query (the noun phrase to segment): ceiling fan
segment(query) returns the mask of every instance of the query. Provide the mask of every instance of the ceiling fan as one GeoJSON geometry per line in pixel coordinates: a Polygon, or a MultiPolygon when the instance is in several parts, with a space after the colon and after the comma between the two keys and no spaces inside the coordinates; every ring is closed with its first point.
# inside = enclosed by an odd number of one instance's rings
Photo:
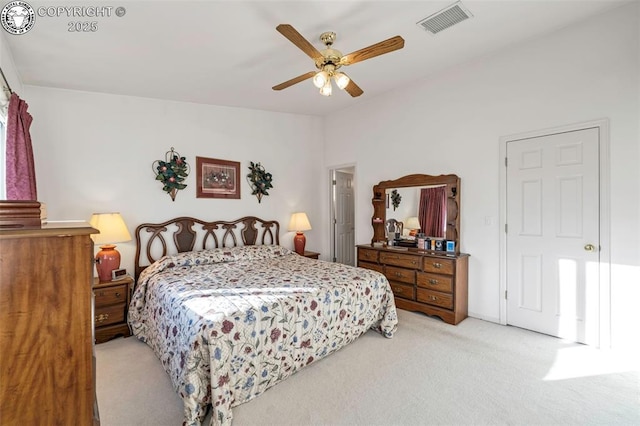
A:
{"type": "Polygon", "coordinates": [[[343,72],[337,71],[340,67],[349,65],[403,48],[405,40],[399,35],[345,55],[332,47],[336,37],[335,32],[325,32],[320,35],[320,40],[325,44],[326,48],[319,51],[296,30],[289,24],[280,24],[275,28],[279,32],[310,57],[314,62],[319,71],[311,71],[272,87],[273,90],[281,90],[313,77],[313,84],[320,89],[320,93],[325,96],[330,96],[332,92],[331,78],[333,78],[337,86],[354,97],[360,96],[364,91],[343,72]]]}

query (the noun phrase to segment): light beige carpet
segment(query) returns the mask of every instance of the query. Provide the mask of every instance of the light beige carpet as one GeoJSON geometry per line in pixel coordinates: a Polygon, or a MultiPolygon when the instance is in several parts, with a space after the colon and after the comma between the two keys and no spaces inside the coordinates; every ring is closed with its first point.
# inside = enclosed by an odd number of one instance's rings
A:
{"type": "MultiPolygon", "coordinates": [[[[467,424],[640,425],[640,377],[637,357],[633,354],[599,350],[536,333],[469,318],[455,327],[425,315],[399,310],[400,326],[393,339],[386,339],[371,330],[349,346],[311,365],[249,402],[234,408],[234,425],[420,425],[435,424],[458,425],[467,424]]],[[[97,346],[97,390],[102,426],[181,425],[182,405],[160,363],[150,349],[134,337],[117,339],[97,346]]]]}

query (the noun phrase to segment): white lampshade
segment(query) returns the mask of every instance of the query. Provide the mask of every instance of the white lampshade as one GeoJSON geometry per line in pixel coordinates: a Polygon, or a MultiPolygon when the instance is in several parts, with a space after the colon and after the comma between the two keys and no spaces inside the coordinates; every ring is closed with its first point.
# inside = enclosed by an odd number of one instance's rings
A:
{"type": "Polygon", "coordinates": [[[298,212],[293,214],[290,221],[288,229],[290,231],[300,232],[310,230],[312,229],[306,213],[302,212],[298,212]]]}
{"type": "Polygon", "coordinates": [[[129,241],[131,240],[131,236],[120,213],[115,212],[113,213],[94,213],[90,220],[90,225],[101,232],[98,234],[93,234],[92,237],[96,244],[111,244],[129,241]]]}
{"type": "Polygon", "coordinates": [[[321,88],[329,81],[329,77],[327,72],[323,71],[320,71],[314,75],[313,79],[313,83],[317,88],[321,88]]]}
{"type": "Polygon", "coordinates": [[[350,81],[349,77],[345,74],[340,72],[336,72],[333,76],[337,86],[342,90],[348,85],[350,81]]]}
{"type": "Polygon", "coordinates": [[[417,217],[409,217],[406,221],[406,222],[404,226],[406,229],[413,230],[421,229],[419,221],[417,217]]]}

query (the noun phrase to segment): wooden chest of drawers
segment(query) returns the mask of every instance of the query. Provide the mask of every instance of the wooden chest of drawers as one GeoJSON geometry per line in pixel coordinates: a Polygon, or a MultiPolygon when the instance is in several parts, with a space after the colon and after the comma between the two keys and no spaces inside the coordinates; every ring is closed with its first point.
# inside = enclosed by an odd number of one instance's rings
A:
{"type": "Polygon", "coordinates": [[[379,248],[368,245],[358,246],[358,266],[378,271],[384,274],[389,281],[394,294],[397,308],[422,312],[429,315],[434,315],[451,324],[457,324],[468,316],[468,254],[450,254],[412,249],[400,250],[389,248],[379,248]]]}
{"type": "Polygon", "coordinates": [[[91,287],[93,266],[93,242],[89,236],[98,232],[86,223],[64,222],[51,222],[33,229],[16,227],[0,230],[0,377],[0,422],[3,426],[46,425],[100,425],[95,390],[95,361],[92,338],[92,300],[91,287]]]}
{"type": "Polygon", "coordinates": [[[126,277],[108,282],[100,282],[96,279],[93,286],[95,301],[94,321],[95,327],[95,339],[96,343],[102,343],[119,336],[127,337],[130,336],[130,330],[127,323],[127,317],[133,282],[132,277],[126,277]]]}

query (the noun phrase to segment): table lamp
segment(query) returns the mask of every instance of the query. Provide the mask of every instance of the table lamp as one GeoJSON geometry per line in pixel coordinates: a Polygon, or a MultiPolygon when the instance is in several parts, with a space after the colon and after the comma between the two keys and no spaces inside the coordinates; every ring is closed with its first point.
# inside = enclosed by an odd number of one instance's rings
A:
{"type": "Polygon", "coordinates": [[[410,217],[406,219],[405,228],[409,230],[409,235],[411,236],[415,236],[417,232],[421,227],[419,221],[417,217],[410,217]]]}
{"type": "Polygon", "coordinates": [[[293,214],[290,221],[288,229],[290,231],[295,231],[296,235],[294,238],[294,244],[295,252],[300,255],[304,255],[304,251],[306,242],[306,238],[303,233],[303,231],[311,230],[312,229],[309,221],[305,212],[299,212],[293,214]]]}
{"type": "Polygon", "coordinates": [[[90,225],[100,231],[100,233],[92,235],[95,244],[101,244],[101,249],[96,255],[96,267],[100,282],[112,281],[112,271],[119,268],[121,258],[120,254],[115,248],[115,243],[131,241],[131,236],[120,213],[114,213],[94,213],[90,220],[90,225]]]}

